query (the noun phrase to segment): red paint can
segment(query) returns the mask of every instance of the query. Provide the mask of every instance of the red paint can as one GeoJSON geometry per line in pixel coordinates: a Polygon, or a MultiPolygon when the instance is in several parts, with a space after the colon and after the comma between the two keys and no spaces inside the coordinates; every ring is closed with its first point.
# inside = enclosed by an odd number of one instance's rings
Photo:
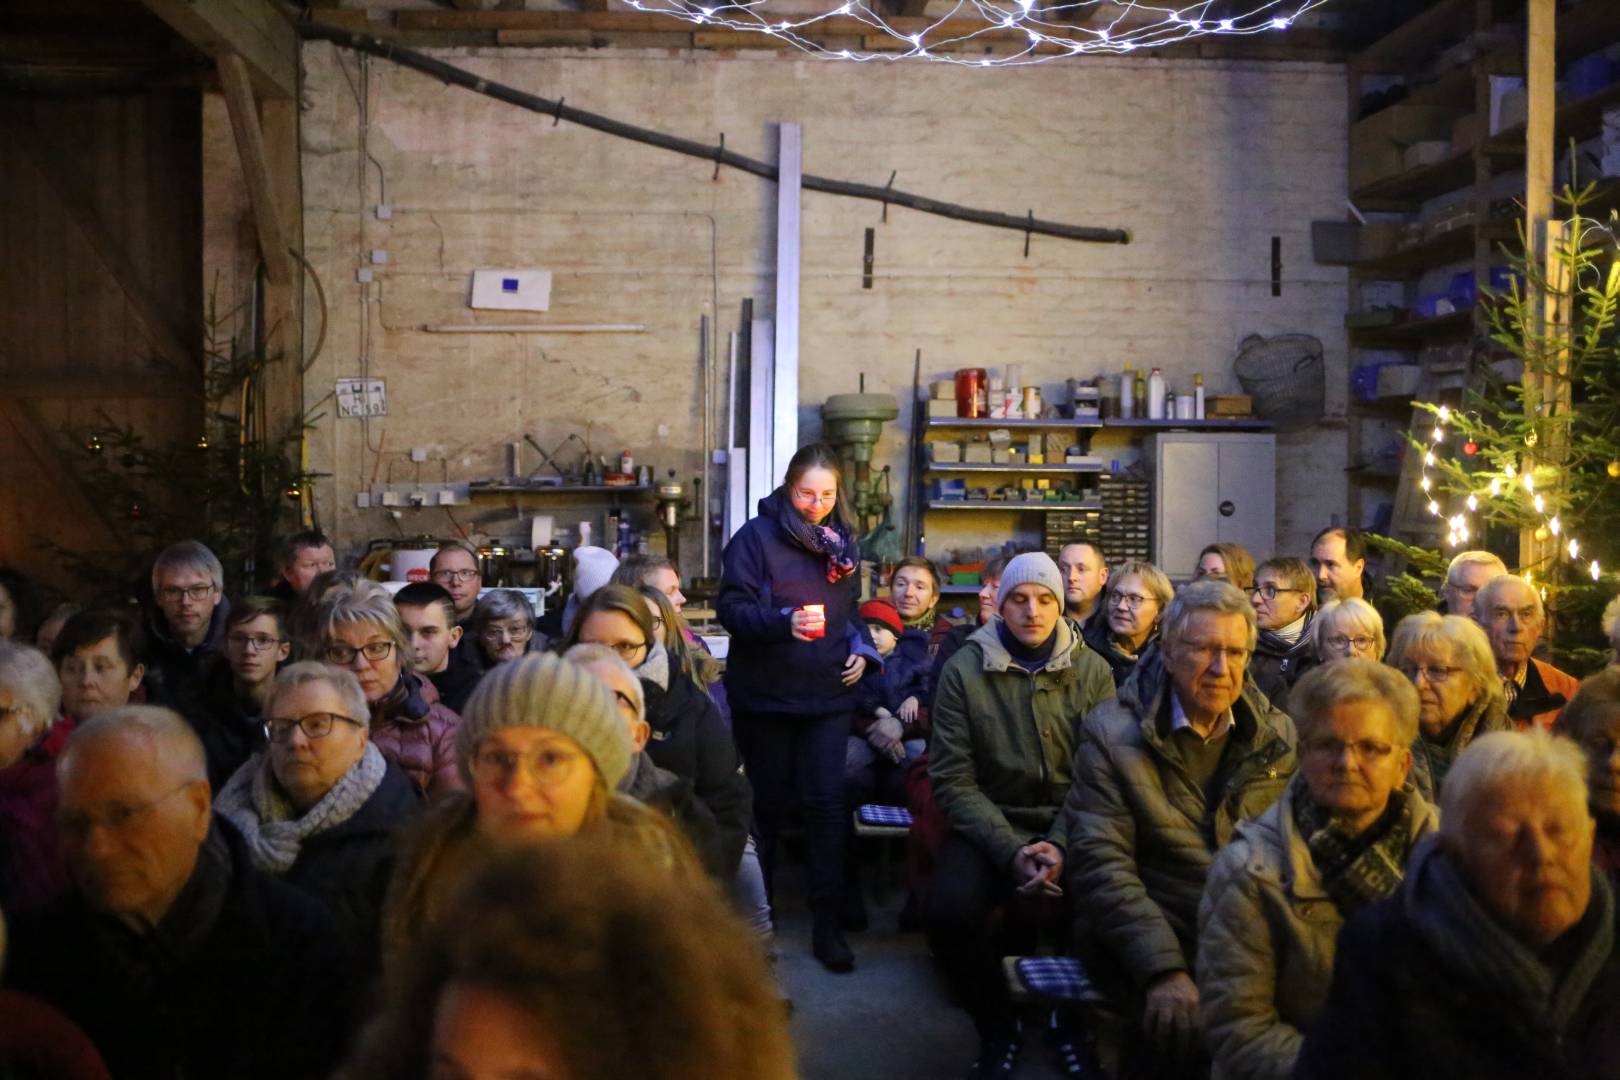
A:
{"type": "Polygon", "coordinates": [[[955,371],[955,393],[958,418],[982,418],[988,415],[987,406],[987,371],[983,368],[963,368],[955,371]]]}

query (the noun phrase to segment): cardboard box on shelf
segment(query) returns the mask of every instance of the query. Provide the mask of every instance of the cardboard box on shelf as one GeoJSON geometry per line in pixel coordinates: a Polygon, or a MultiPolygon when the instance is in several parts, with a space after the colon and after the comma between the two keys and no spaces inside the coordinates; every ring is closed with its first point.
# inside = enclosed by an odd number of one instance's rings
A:
{"type": "Polygon", "coordinates": [[[952,440],[929,442],[931,460],[937,463],[953,464],[962,462],[962,443],[952,440]]]}
{"type": "Polygon", "coordinates": [[[1352,143],[1349,165],[1349,186],[1353,191],[1402,173],[1405,167],[1402,147],[1386,140],[1369,143],[1352,143]]]}
{"type": "Polygon", "coordinates": [[[1402,147],[1432,139],[1449,139],[1455,117],[1455,110],[1449,107],[1398,104],[1387,107],[1351,125],[1352,144],[1392,143],[1402,147]]]}
{"type": "Polygon", "coordinates": [[[969,443],[963,448],[963,462],[973,464],[989,464],[993,462],[992,451],[989,443],[969,443]]]}
{"type": "Polygon", "coordinates": [[[957,417],[957,404],[954,397],[948,400],[932,399],[928,402],[928,418],[933,419],[949,419],[957,417]]]}
{"type": "Polygon", "coordinates": [[[1212,418],[1244,418],[1252,415],[1253,401],[1251,395],[1213,395],[1207,403],[1206,415],[1212,418]]]}

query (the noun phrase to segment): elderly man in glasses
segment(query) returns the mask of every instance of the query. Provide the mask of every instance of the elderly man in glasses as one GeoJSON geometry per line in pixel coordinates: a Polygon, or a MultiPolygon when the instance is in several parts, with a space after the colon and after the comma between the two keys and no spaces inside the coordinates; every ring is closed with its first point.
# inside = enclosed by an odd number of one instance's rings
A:
{"type": "Polygon", "coordinates": [[[1295,768],[1295,726],[1244,678],[1257,635],[1254,609],[1239,589],[1224,581],[1204,580],[1183,587],[1165,613],[1159,650],[1147,656],[1120,688],[1117,697],[1094,708],[1082,723],[1071,788],[1064,809],[1069,852],[1065,885],[1076,906],[1076,942],[1093,980],[1141,1029],[1126,1045],[1127,1059],[1141,1075],[1175,1076],[1195,1067],[1200,1050],[1199,990],[1193,979],[1199,901],[1216,851],[1231,839],[1235,825],[1264,811],[1280,796],[1295,768]]]}
{"type": "Polygon", "coordinates": [[[1481,586],[1475,596],[1474,617],[1487,634],[1507,701],[1509,718],[1520,731],[1532,726],[1552,730],[1564,707],[1579,689],[1579,681],[1551,664],[1532,656],[1545,627],[1545,613],[1540,593],[1519,576],[1500,575],[1481,586]]]}
{"type": "Polygon", "coordinates": [[[148,628],[150,659],[147,675],[153,698],[168,704],[181,701],[187,693],[192,693],[205,661],[222,654],[230,606],[224,595],[223,568],[218,558],[204,545],[192,539],[175,543],[159,554],[152,567],[151,584],[155,608],[149,613],[148,628]]]}
{"type": "Polygon", "coordinates": [[[216,811],[239,830],[254,866],[306,891],[327,906],[369,970],[376,965],[381,916],[395,829],[416,811],[421,797],[402,769],[383,756],[369,737],[369,708],[355,673],[333,665],[307,661],[290,665],[277,675],[264,702],[266,750],[249,759],[220,792],[216,811]]]}
{"type": "Polygon", "coordinates": [[[353,988],[345,951],[331,917],[314,900],[256,870],[236,830],[213,819],[203,748],[184,720],[165,708],[134,706],[102,713],[76,730],[57,765],[61,793],[56,822],[74,891],[17,927],[8,984],[48,1000],[82,1027],[98,1047],[111,1075],[119,1077],[229,1076],[257,1080],[327,1076],[351,1035],[353,988]]]}
{"type": "Polygon", "coordinates": [[[452,625],[463,629],[462,635],[452,648],[451,664],[467,664],[481,669],[477,646],[470,628],[482,586],[482,578],[475,551],[463,541],[449,541],[440,545],[430,561],[430,581],[450,593],[453,609],[452,625]]]}

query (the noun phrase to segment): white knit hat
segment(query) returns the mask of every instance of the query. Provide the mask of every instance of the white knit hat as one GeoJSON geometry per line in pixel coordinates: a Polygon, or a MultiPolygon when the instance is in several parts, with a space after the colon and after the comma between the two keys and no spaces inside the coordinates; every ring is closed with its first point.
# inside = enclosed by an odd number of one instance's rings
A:
{"type": "Polygon", "coordinates": [[[457,760],[464,780],[471,786],[471,760],[483,739],[494,730],[512,727],[545,728],[573,739],[590,758],[610,790],[615,789],[630,767],[632,752],[629,731],[607,686],[582,666],[548,653],[532,653],[497,665],[484,675],[465,704],[456,734],[457,760]]]}
{"type": "Polygon", "coordinates": [[[593,546],[580,546],[573,551],[574,567],[574,583],[572,597],[576,604],[581,604],[599,589],[608,584],[620,561],[607,549],[593,546]]]}
{"type": "Polygon", "coordinates": [[[1054,561],[1045,552],[1027,552],[1018,555],[1007,563],[1000,578],[997,596],[997,609],[999,610],[1013,590],[1023,584],[1035,584],[1046,588],[1052,592],[1060,604],[1064,602],[1065,593],[1062,575],[1054,561]]]}

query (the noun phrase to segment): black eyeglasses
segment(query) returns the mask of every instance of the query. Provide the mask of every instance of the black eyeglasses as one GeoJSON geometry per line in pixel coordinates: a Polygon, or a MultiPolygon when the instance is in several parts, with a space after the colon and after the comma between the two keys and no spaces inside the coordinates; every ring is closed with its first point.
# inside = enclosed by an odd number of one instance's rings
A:
{"type": "Polygon", "coordinates": [[[352,664],[357,655],[364,655],[368,661],[380,661],[390,656],[395,644],[389,640],[369,643],[357,649],[343,644],[328,644],[323,650],[323,655],[329,663],[346,667],[352,664]]]}
{"type": "Polygon", "coordinates": [[[356,726],[364,726],[361,722],[342,715],[325,712],[316,712],[297,718],[272,718],[265,721],[263,727],[266,737],[274,742],[284,742],[290,739],[292,731],[295,727],[301,730],[308,739],[313,740],[323,738],[330,734],[337,721],[356,726]]]}
{"type": "Polygon", "coordinates": [[[1305,591],[1298,589],[1278,586],[1268,583],[1263,585],[1254,585],[1249,591],[1251,596],[1258,595],[1269,601],[1275,599],[1278,594],[1305,591]]]}

